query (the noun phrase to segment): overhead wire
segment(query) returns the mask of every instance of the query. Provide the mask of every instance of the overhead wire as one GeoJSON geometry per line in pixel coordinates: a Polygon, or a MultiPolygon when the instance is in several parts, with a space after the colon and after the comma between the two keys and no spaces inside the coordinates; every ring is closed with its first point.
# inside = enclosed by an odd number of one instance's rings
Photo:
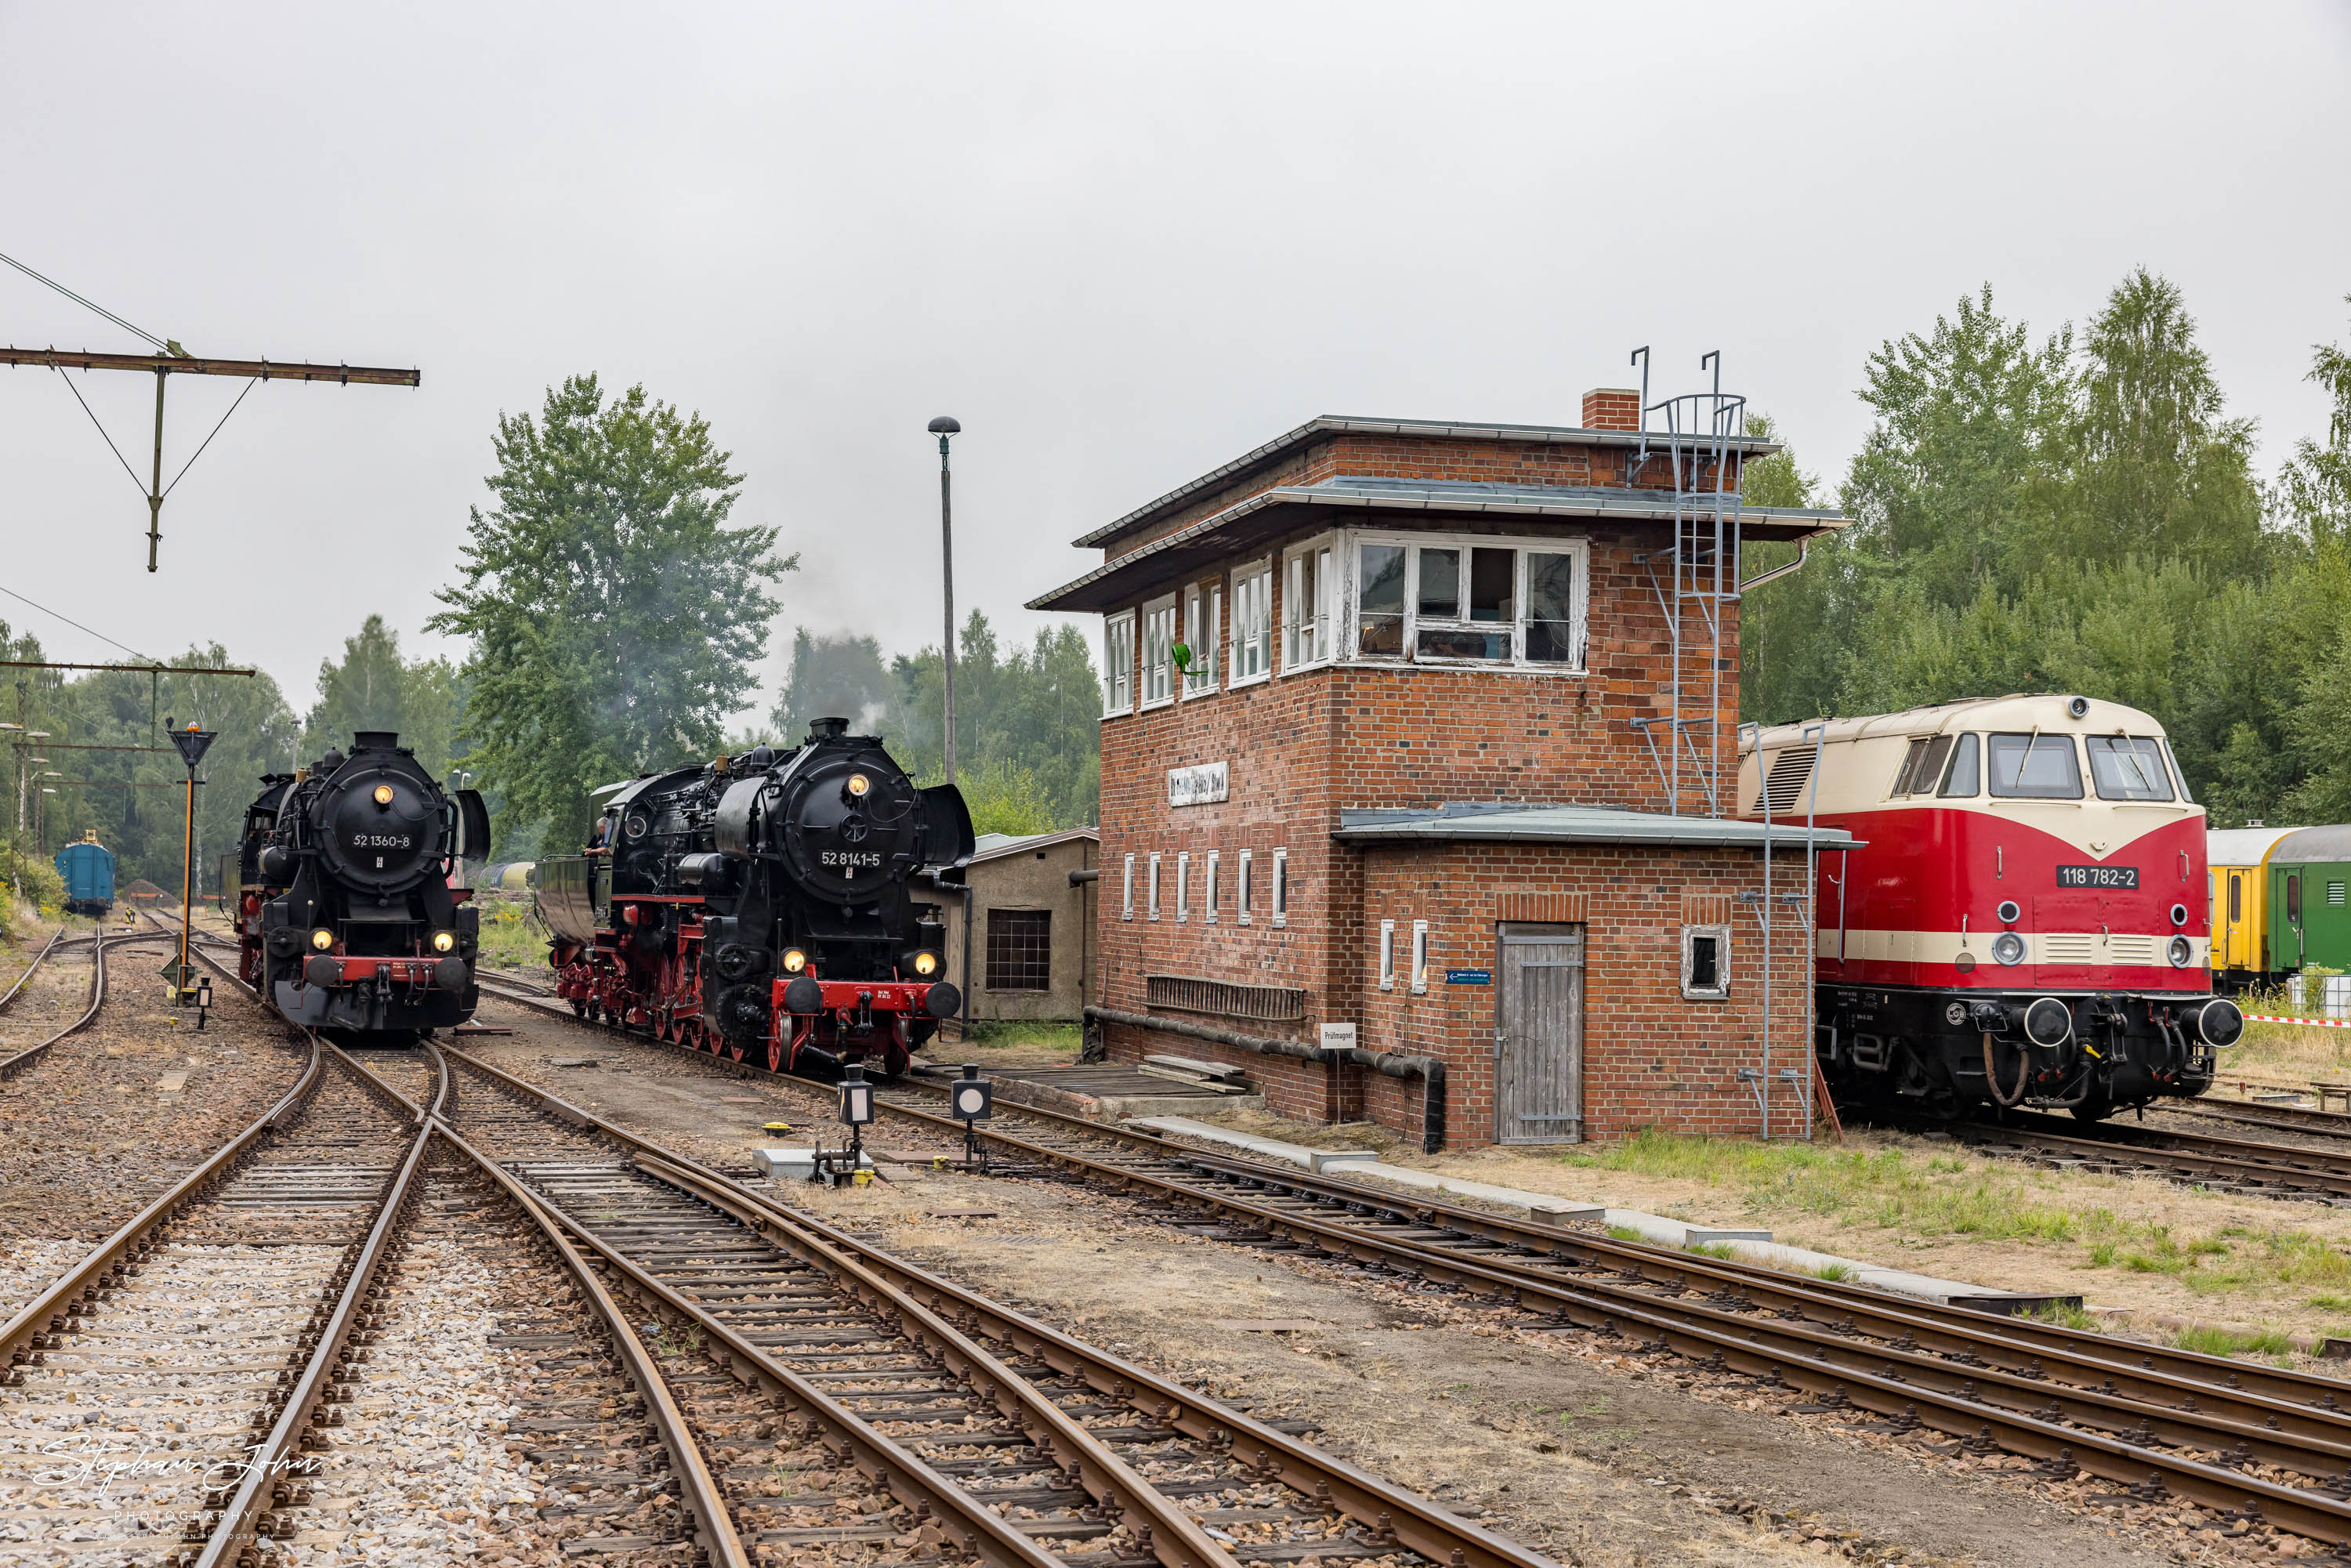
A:
{"type": "Polygon", "coordinates": [[[162,493],[166,497],[173,491],[180,481],[201,455],[253,388],[261,379],[256,377],[250,380],[228,410],[181,469],[162,493]]]}
{"type": "Polygon", "coordinates": [[[143,497],[147,493],[147,487],[137,476],[97,417],[61,367],[51,366],[59,375],[115,455],[126,473],[132,478],[134,486],[143,497]]]}
{"type": "Polygon", "coordinates": [[[0,253],[0,261],[73,300],[143,340],[163,352],[184,357],[184,352],[174,343],[151,333],[40,273],[13,257],[0,253]]]}
{"type": "Polygon", "coordinates": [[[79,622],[0,584],[0,593],[14,599],[145,662],[160,665],[163,663],[79,622]]]}

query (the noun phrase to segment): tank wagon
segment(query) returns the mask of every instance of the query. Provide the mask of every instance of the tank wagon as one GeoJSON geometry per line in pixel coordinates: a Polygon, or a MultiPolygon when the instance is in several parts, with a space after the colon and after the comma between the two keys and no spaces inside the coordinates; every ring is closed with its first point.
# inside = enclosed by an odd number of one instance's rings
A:
{"type": "Polygon", "coordinates": [[[1876,1110],[1949,1116],[2018,1104],[2065,1109],[2088,1121],[2164,1096],[2194,1096],[2210,1084],[2216,1051],[2241,1034],[2241,1013],[2211,988],[2204,811],[2189,799],[2159,725],[2140,711],[2077,695],[2013,695],[1804,726],[1763,728],[1742,747],[1740,801],[1750,816],[1804,817],[1850,831],[1865,847],[1820,858],[1816,893],[1817,1056],[1836,1096],[1876,1110]]]}

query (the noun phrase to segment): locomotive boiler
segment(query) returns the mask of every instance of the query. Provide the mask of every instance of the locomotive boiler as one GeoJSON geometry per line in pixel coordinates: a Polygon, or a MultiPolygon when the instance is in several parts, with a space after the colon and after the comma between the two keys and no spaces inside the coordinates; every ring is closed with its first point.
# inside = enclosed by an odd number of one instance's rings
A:
{"type": "Polygon", "coordinates": [[[2087,1121],[2161,1097],[2198,1095],[2210,1085],[2217,1051],[2240,1038],[2243,1016],[2210,986],[2204,810],[2191,800],[2160,726],[2146,713],[2082,696],[2020,695],[1763,730],[1742,745],[1740,798],[1747,815],[1847,829],[1863,847],[1821,853],[1815,892],[1816,1056],[1836,1097],[1878,1110],[1949,1116],[2019,1104],[2068,1111],[2087,1121]]]}
{"type": "Polygon", "coordinates": [[[780,751],[769,747],[614,785],[584,854],[544,859],[538,865],[538,909],[549,930],[559,992],[579,1014],[776,1070],[830,1074],[851,1060],[896,1073],[961,1006],[960,992],[942,973],[946,930],[937,907],[914,899],[908,883],[917,871],[963,865],[974,851],[973,829],[959,790],[917,787],[876,737],[850,736],[845,718],[816,720],[802,746],[780,751]]]}
{"type": "Polygon", "coordinates": [[[360,731],[348,754],[331,747],[308,770],[264,776],[262,791],[247,808],[238,857],[236,911],[243,977],[288,1021],[356,1035],[398,1039],[464,1022],[475,1012],[478,920],[470,891],[448,885],[455,862],[486,855],[490,832],[486,808],[475,790],[444,791],[393,732],[360,731]]]}

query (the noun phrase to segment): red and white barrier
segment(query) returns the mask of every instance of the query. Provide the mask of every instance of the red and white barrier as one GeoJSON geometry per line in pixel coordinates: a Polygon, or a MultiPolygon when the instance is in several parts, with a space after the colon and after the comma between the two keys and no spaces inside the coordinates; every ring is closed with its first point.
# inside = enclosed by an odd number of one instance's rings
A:
{"type": "Polygon", "coordinates": [[[2247,1022],[2273,1022],[2283,1024],[2312,1027],[2351,1028],[2351,1019],[2333,1019],[2246,1014],[2244,1018],[2247,1022]]]}

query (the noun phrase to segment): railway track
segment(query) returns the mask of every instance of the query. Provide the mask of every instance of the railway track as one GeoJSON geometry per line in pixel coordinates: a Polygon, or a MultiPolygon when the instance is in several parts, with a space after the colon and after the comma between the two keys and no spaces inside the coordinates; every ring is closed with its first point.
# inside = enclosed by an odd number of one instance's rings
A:
{"type": "Polygon", "coordinates": [[[2154,1174],[2220,1191],[2283,1199],[2351,1206],[2351,1155],[2273,1142],[2227,1137],[2175,1128],[2106,1122],[2093,1128],[2076,1122],[2011,1113],[2000,1122],[1969,1122],[1952,1127],[1954,1135],[1973,1146],[2011,1152],[2054,1166],[2124,1174],[2154,1174]]]}
{"type": "Polygon", "coordinates": [[[2351,1139],[2351,1113],[2283,1103],[2199,1099],[2160,1106],[2165,1113],[2213,1119],[2250,1126],[2268,1128],[2333,1138],[2351,1139]]]}
{"type": "MultiPolygon", "coordinates": [[[[102,925],[91,936],[92,973],[90,998],[85,1012],[45,1039],[0,1060],[0,1082],[12,1079],[41,1060],[57,1043],[87,1027],[97,1016],[103,1004],[107,981],[106,967],[108,935],[102,925]]],[[[47,945],[32,965],[0,1002],[0,1007],[14,999],[46,958],[61,946],[62,931],[47,945]]]]}
{"type": "MultiPolygon", "coordinates": [[[[1237,1243],[1338,1263],[1390,1281],[1415,1282],[1513,1313],[1532,1312],[1537,1328],[1592,1334],[1695,1364],[1698,1375],[1750,1377],[1806,1408],[1882,1417],[1894,1432],[1954,1437],[1969,1451],[2024,1453],[2054,1476],[2087,1471],[2129,1487],[2134,1501],[2183,1497],[2242,1525],[2257,1519],[2320,1541],[2351,1542],[2351,1389],[2305,1374],[1950,1307],[1395,1194],[1366,1184],[1278,1166],[999,1101],[995,1123],[979,1132],[1004,1170],[1061,1176],[1130,1195],[1163,1221],[1237,1243]]],[[[885,1114],[960,1140],[964,1125],[938,1112],[945,1092],[902,1082],[876,1096],[885,1114]]],[[[827,1115],[831,1089],[726,1062],[730,1072],[783,1083],[820,1097],[810,1109],[827,1115]]]]}
{"type": "Polygon", "coordinates": [[[886,1254],[701,1165],[596,1118],[462,1052],[444,1051],[462,1071],[449,1124],[506,1167],[644,1305],[686,1333],[701,1333],[738,1377],[780,1405],[787,1437],[830,1450],[825,1484],[781,1500],[738,1495],[737,1515],[747,1539],[779,1546],[838,1541],[926,1544],[945,1557],[1040,1568],[1060,1562],[1198,1568],[1307,1560],[1535,1568],[1549,1561],[1322,1452],[1282,1424],[1259,1422],[886,1254]],[[789,1521],[792,1509],[843,1509],[864,1522],[813,1528],[789,1521]]]}

